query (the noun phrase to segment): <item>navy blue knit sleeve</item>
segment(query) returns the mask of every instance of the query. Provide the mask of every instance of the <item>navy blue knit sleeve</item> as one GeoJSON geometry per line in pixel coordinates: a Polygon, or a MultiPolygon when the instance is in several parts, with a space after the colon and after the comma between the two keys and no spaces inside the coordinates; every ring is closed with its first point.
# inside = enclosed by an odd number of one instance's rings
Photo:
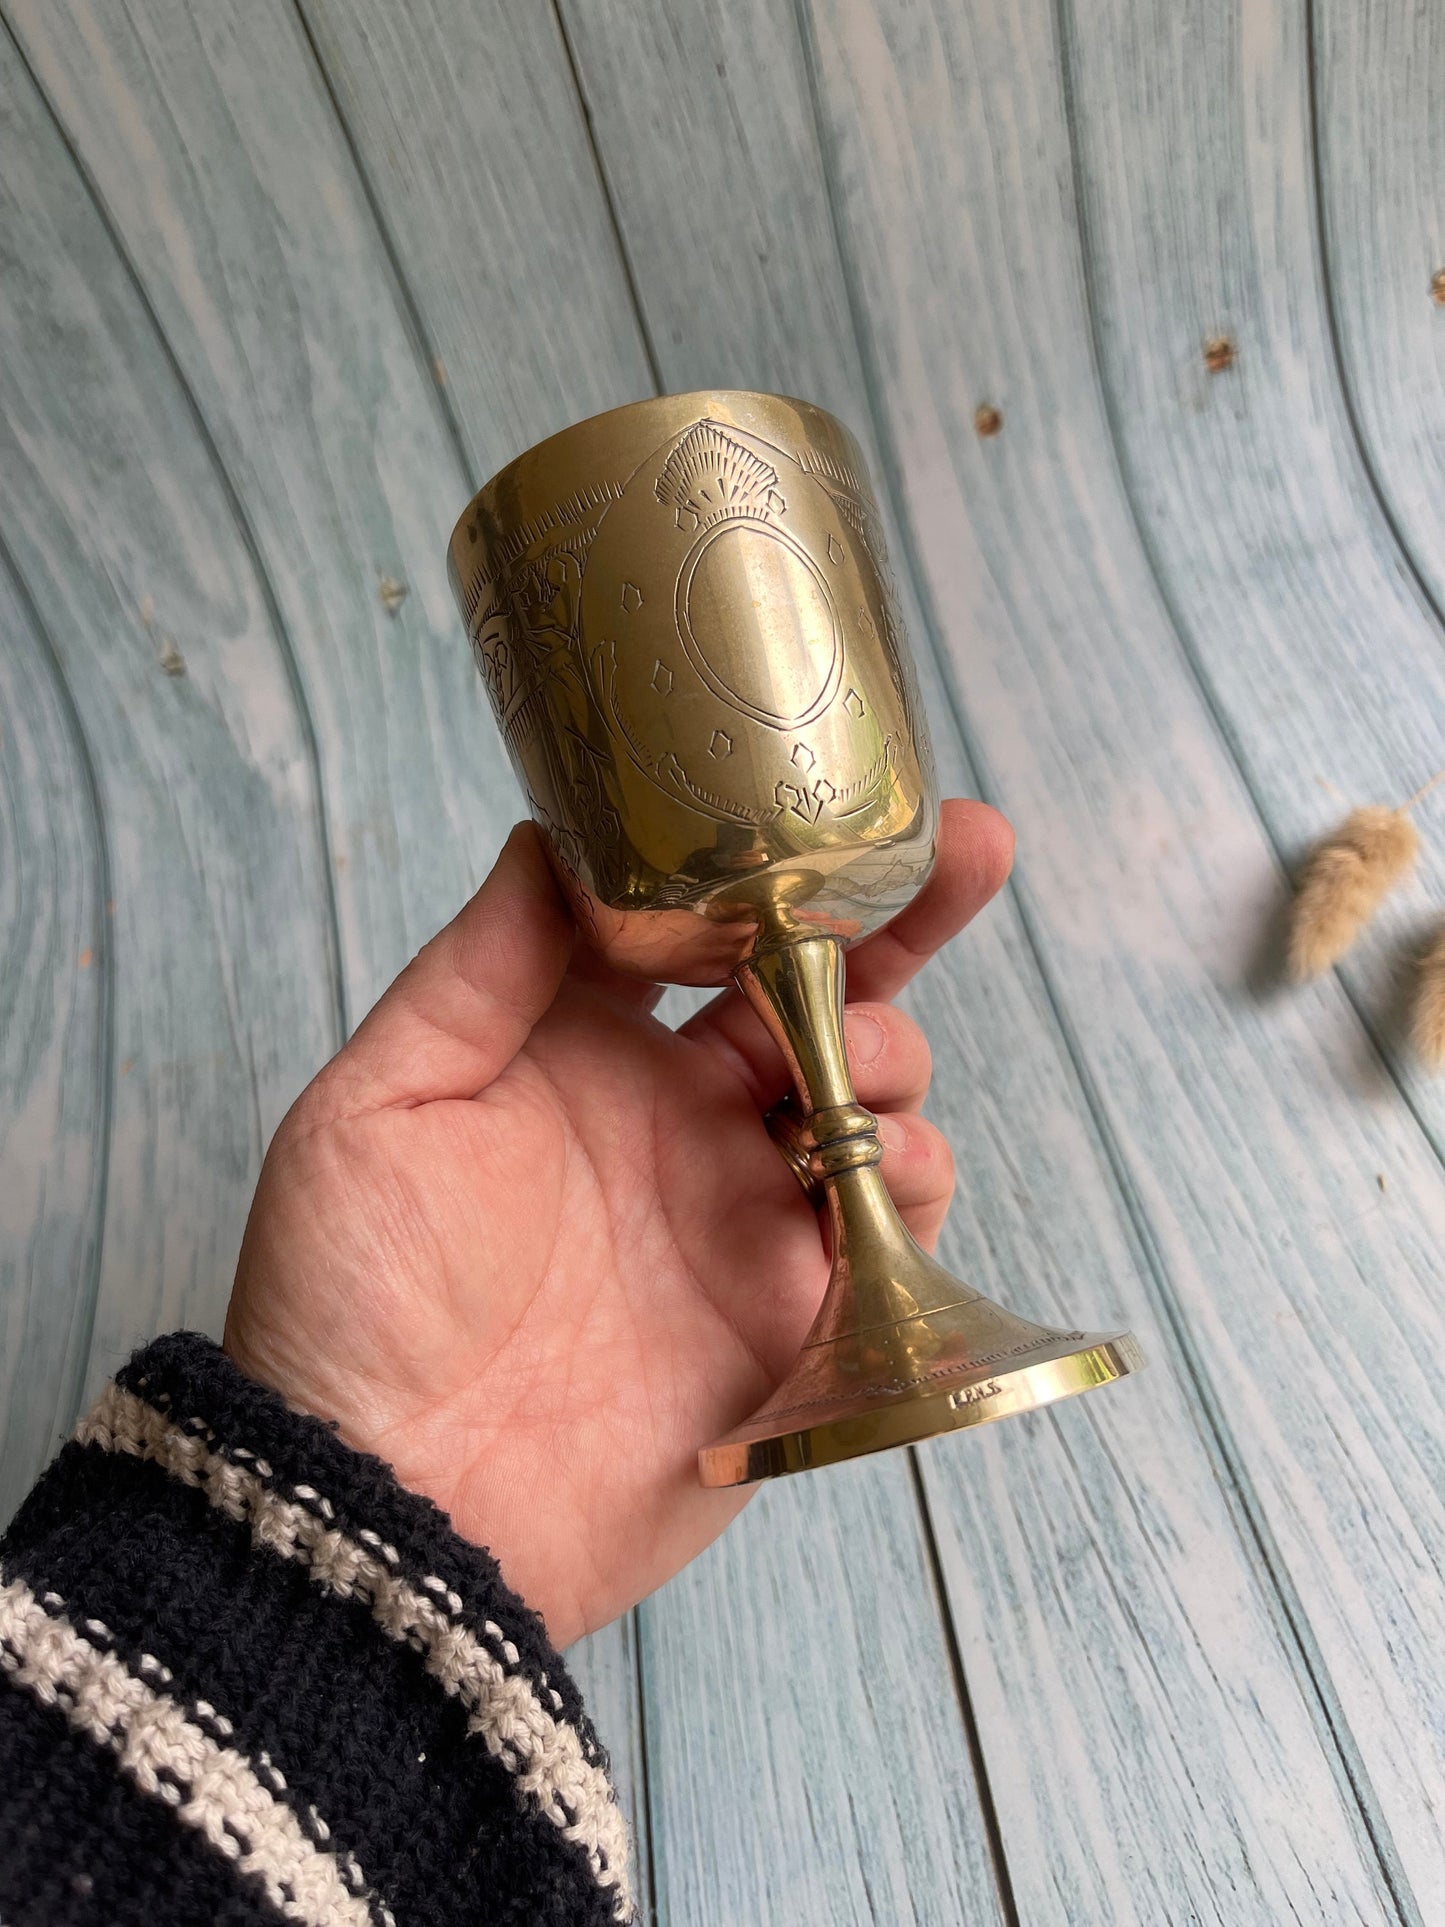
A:
{"type": "Polygon", "coordinates": [[[198,1927],[199,1923],[305,1922],[324,1927],[403,1927],[412,1922],[558,1927],[630,1920],[626,1832],[599,1744],[539,1619],[509,1591],[490,1555],[457,1538],[438,1509],[402,1489],[382,1463],[350,1451],[331,1430],[245,1378],[209,1340],[183,1333],[156,1341],[122,1370],[33,1491],[0,1545],[0,1917],[8,1927],[198,1927]]]}

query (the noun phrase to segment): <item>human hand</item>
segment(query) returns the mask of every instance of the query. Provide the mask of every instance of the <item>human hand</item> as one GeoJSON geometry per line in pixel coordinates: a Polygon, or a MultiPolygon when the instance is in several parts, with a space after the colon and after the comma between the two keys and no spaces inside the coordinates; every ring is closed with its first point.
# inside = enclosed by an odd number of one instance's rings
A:
{"type": "MultiPolygon", "coordinates": [[[[819,1222],[766,1133],[761,1116],[789,1087],[781,1057],[738,992],[729,989],[676,1032],[651,1015],[657,989],[614,973],[579,940],[532,825],[520,825],[477,896],[413,961],[284,1119],[264,1163],[241,1254],[224,1343],[239,1366],[307,1411],[336,1422],[347,1443],[388,1460],[404,1485],[437,1501],[463,1536],[488,1546],[560,1647],[613,1618],[703,1550],[746,1502],[748,1491],[702,1489],[695,1454],[761,1404],[793,1362],[820,1302],[828,1269],[819,1222]]],[[[885,1178],[914,1236],[932,1246],[952,1195],[953,1163],[941,1134],[918,1114],[929,1080],[929,1050],[919,1029],[886,1001],[999,890],[1012,861],[1006,821],[981,803],[945,804],[934,876],[904,913],[849,955],[846,1036],[859,1099],[881,1116],[885,1178]]]]}

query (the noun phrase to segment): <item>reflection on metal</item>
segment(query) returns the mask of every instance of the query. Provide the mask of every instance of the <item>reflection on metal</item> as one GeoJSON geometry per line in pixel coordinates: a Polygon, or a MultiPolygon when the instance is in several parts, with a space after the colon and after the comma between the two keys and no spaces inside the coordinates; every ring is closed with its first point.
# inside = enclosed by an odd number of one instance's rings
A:
{"type": "Polygon", "coordinates": [[[724,1486],[823,1464],[1025,1410],[1124,1375],[1143,1362],[1131,1336],[1052,1331],[1012,1316],[950,1276],[906,1232],[882,1180],[875,1120],[854,1098],[842,1044],[843,948],[885,924],[924,885],[932,865],[939,808],[926,736],[860,451],[840,422],[804,402],[742,392],[704,392],[639,403],[576,425],[522,455],[481,490],[456,527],[450,546],[451,579],[509,750],[581,924],[613,966],[663,983],[720,984],[734,976],[782,1048],[794,1074],[797,1104],[769,1122],[782,1151],[829,1211],[834,1259],[828,1292],[798,1363],[762,1411],[699,1456],[704,1483],[724,1486]]]}

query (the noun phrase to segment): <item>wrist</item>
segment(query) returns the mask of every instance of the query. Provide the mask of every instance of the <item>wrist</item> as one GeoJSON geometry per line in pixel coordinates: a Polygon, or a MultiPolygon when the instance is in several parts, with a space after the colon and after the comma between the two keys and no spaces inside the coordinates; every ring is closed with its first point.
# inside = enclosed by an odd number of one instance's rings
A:
{"type": "MultiPolygon", "coordinates": [[[[490,1555],[459,1539],[434,1505],[403,1490],[386,1466],[347,1447],[333,1428],[290,1408],[204,1339],[181,1333],[148,1346],[117,1377],[23,1508],[0,1550],[5,1639],[34,1651],[19,1677],[47,1681],[70,1722],[111,1752],[139,1798],[180,1780],[179,1824],[250,1838],[256,1867],[281,1893],[301,1878],[337,1900],[326,1918],[351,1919],[342,1902],[366,1892],[400,1918],[419,1910],[439,1920],[474,1917],[489,1889],[515,1897],[519,1915],[550,1918],[565,1895],[569,1918],[594,1922],[626,1918],[625,1831],[580,1702],[537,1617],[510,1592],[490,1555]],[[112,1714],[97,1726],[86,1711],[99,1681],[112,1714]]],[[[63,1789],[36,1788],[32,1797],[62,1801],[63,1789]]]]}

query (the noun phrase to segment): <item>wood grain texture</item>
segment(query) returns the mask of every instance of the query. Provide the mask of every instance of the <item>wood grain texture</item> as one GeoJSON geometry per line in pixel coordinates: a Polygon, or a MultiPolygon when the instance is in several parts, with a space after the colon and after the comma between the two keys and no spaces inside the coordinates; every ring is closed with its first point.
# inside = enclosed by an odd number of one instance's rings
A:
{"type": "MultiPolygon", "coordinates": [[[[1445,630],[1383,513],[1352,428],[1332,331],[1325,268],[1353,353],[1354,387],[1376,394],[1374,443],[1388,460],[1383,409],[1396,419],[1401,510],[1443,563],[1438,508],[1445,474],[1441,328],[1431,355],[1420,331],[1441,313],[1428,300],[1428,230],[1420,201],[1440,202],[1440,165],[1407,193],[1401,176],[1428,165],[1430,54],[1442,78],[1438,9],[1413,10],[1412,47],[1394,44],[1405,10],[1357,5],[1356,77],[1412,74],[1421,113],[1392,91],[1391,177],[1377,173],[1368,133],[1321,101],[1324,145],[1345,143],[1365,219],[1396,260],[1327,259],[1317,221],[1306,2],[1064,0],[1064,56],[1071,76],[1075,148],[1101,376],[1129,500],[1176,629],[1275,846],[1290,865],[1353,804],[1401,801],[1445,763],[1445,630]],[[1372,375],[1362,305],[1388,301],[1375,332],[1393,343],[1372,375]],[[1221,335],[1234,343],[1235,362],[1221,374],[1205,370],[1203,342],[1221,335]],[[1415,270],[1414,326],[1391,296],[1415,270]]],[[[1358,1008],[1440,1151],[1445,1152],[1445,1086],[1421,1072],[1403,1036],[1407,981],[1420,935],[1445,897],[1445,807],[1437,794],[1421,812],[1426,841],[1417,883],[1397,895],[1341,970],[1358,1008]]],[[[1352,1080],[1363,1097],[1389,1100],[1367,1056],[1352,1080]]]]}
{"type": "Polygon", "coordinates": [[[581,417],[653,392],[653,381],[555,18],[548,6],[509,7],[500,0],[426,0],[405,10],[352,0],[299,0],[394,249],[414,294],[421,333],[439,367],[459,433],[478,483],[533,442],[581,417]]]}
{"type": "Polygon", "coordinates": [[[109,973],[107,853],[86,748],[47,639],[7,563],[0,566],[0,1095],[0,1164],[5,1202],[0,1214],[0,1519],[8,1519],[40,1465],[65,1433],[86,1363],[107,1146],[109,973]]]}
{"type": "MultiPolygon", "coordinates": [[[[1272,850],[1177,640],[1119,480],[1094,365],[1080,251],[1068,194],[1068,138],[1057,68],[1031,57],[1050,32],[1044,8],[975,13],[971,44],[958,17],[838,7],[818,28],[841,222],[913,542],[953,662],[960,714],[1021,834],[1020,896],[1175,1333],[1319,1691],[1403,1918],[1417,1919],[1441,1885],[1442,1834],[1430,1789],[1441,1784],[1440,1576],[1442,1406],[1426,1365],[1445,1338],[1432,1278],[1445,1212],[1439,1162],[1411,1113],[1389,1086],[1362,1102],[1358,1019],[1334,983],[1291,997],[1261,997],[1249,981],[1260,921],[1279,886],[1272,850]],[[1006,430],[984,442],[972,430],[977,402],[997,398],[1006,430]],[[968,184],[987,178],[994,190],[976,213],[968,184]]],[[[1167,168],[1163,146],[1130,166],[1130,182],[1167,168]]],[[[1122,47],[1106,116],[1120,121],[1122,47]]]]}
{"type": "MultiPolygon", "coordinates": [[[[59,1329],[94,1323],[88,1365],[92,1386],[143,1337],[175,1325],[218,1326],[263,1144],[306,1073],[335,1044],[336,966],[325,914],[327,887],[313,766],[298,722],[288,655],[211,449],[116,247],[10,43],[4,43],[4,149],[24,162],[4,169],[5,300],[0,309],[0,512],[15,565],[54,650],[94,774],[109,847],[114,908],[91,965],[111,973],[108,1162],[97,1296],[87,1305],[85,1277],[53,1272],[43,1287],[59,1329]]],[[[45,1231],[10,1192],[6,1229],[22,1250],[45,1231]]]]}
{"type": "MultiPolygon", "coordinates": [[[[934,1107],[964,1166],[948,1255],[964,1274],[1008,1302],[1059,1320],[1124,1311],[1145,1332],[1161,1369],[1138,1383],[1034,1425],[933,1447],[925,1458],[949,1585],[1021,1918],[1044,1919],[1375,1920],[1389,1904],[1304,1667],[1279,1625],[1279,1604],[1228,1494],[1229,1473],[1161,1322],[1158,1286],[1128,1221],[1018,920],[1002,905],[943,968],[926,973],[914,1001],[937,1055],[934,1107]]],[[[868,385],[858,362],[800,50],[769,9],[688,10],[563,8],[639,293],[668,386],[740,380],[818,396],[868,433],[868,385]],[[661,151],[682,155],[683,179],[656,164],[661,151]]],[[[690,1756],[654,1802],[660,1891],[682,1896],[704,1885],[700,1858],[675,1879],[672,1859],[698,1776],[690,1756]]],[[[712,1641],[684,1578],[646,1610],[649,1642],[684,1613],[694,1651],[712,1641]]],[[[946,133],[962,105],[934,94],[870,116],[869,135],[917,121],[946,133]]],[[[849,8],[819,23],[832,50],[873,9],[849,8]]],[[[995,58],[1026,74],[1032,55],[996,27],[995,58]]],[[[926,280],[936,237],[909,231],[917,279],[926,280]]],[[[1058,353],[1045,317],[1029,347],[1046,366],[1058,353]]],[[[902,206],[920,191],[909,174],[893,174],[886,191],[902,206]]],[[[1037,114],[1012,131],[1020,153],[1038,140],[1037,114]]],[[[871,45],[859,65],[887,73],[888,48],[871,45]]],[[[1039,171],[1036,191],[1056,194],[1057,176],[1039,171]]]]}
{"type": "Polygon", "coordinates": [[[123,11],[78,0],[43,6],[20,0],[11,13],[28,55],[104,202],[245,511],[293,653],[307,725],[314,737],[334,885],[346,1013],[354,1023],[418,947],[471,895],[519,809],[458,624],[444,572],[444,538],[469,489],[371,211],[293,8],[276,3],[194,9],[175,0],[145,0],[123,11]],[[399,584],[405,599],[388,610],[382,583],[399,584]]]}
{"type": "Polygon", "coordinates": [[[960,1738],[949,1657],[904,1455],[895,1453],[881,1463],[862,1463],[818,1479],[767,1486],[727,1535],[642,1609],[658,1917],[667,1922],[822,1922],[848,1927],[883,1921],[903,1927],[1006,1922],[983,1841],[974,1769],[960,1738]]]}
{"type": "MultiPolygon", "coordinates": [[[[1344,0],[1312,0],[1311,74],[1321,213],[1324,281],[1349,403],[1372,475],[1402,546],[1439,615],[1445,608],[1445,537],[1439,506],[1445,498],[1445,286],[1436,278],[1445,273],[1445,134],[1445,14],[1438,6],[1356,5],[1344,0]]],[[[1437,841],[1445,831],[1445,819],[1433,812],[1430,825],[1437,841]]]]}

